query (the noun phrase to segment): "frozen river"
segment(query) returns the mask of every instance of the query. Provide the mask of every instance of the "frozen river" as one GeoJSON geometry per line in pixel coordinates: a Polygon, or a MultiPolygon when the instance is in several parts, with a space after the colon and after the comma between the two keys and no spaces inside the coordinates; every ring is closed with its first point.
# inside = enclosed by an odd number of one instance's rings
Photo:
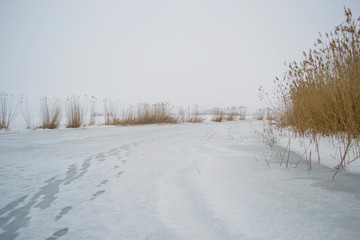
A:
{"type": "MultiPolygon", "coordinates": [[[[261,239],[360,239],[360,177],[346,172],[339,173],[335,180],[331,181],[334,170],[314,163],[310,173],[302,162],[299,167],[280,167],[279,163],[283,149],[276,145],[272,147],[262,142],[262,124],[254,122],[214,123],[117,127],[99,127],[83,129],[66,129],[12,133],[0,132],[0,239],[42,239],[46,240],[63,239],[82,239],[167,240],[180,239],[184,240],[261,239]]],[[[295,162],[301,157],[294,152],[290,156],[291,162],[295,162]]]]}

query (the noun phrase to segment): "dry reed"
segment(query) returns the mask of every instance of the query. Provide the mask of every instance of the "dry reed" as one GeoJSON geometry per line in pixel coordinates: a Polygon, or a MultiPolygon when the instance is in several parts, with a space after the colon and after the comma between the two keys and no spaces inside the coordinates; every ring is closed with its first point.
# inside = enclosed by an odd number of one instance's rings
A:
{"type": "Polygon", "coordinates": [[[33,123],[33,119],[31,113],[31,108],[27,99],[22,96],[21,99],[21,107],[22,113],[25,123],[27,129],[35,129],[35,127],[33,123]]]}
{"type": "Polygon", "coordinates": [[[276,77],[276,82],[278,87],[277,96],[279,100],[277,106],[273,108],[280,127],[289,127],[296,135],[305,136],[309,136],[315,139],[320,135],[334,137],[340,139],[344,144],[344,151],[337,169],[343,166],[344,161],[347,154],[354,145],[359,141],[360,133],[360,31],[358,23],[360,19],[353,20],[351,10],[345,8],[345,14],[346,18],[345,22],[335,27],[335,31],[324,34],[324,36],[320,35],[315,44],[315,49],[310,49],[309,52],[303,52],[303,59],[299,63],[294,61],[289,64],[289,68],[284,75],[283,82],[276,77]]]}
{"type": "MultiPolygon", "coordinates": [[[[183,122],[196,123],[200,123],[204,121],[205,119],[205,118],[201,111],[199,106],[195,105],[194,105],[191,110],[189,106],[186,117],[183,119],[182,120],[183,122]]],[[[180,116],[183,114],[179,113],[180,116]]]]}
{"type": "Polygon", "coordinates": [[[224,110],[220,108],[215,108],[212,113],[211,121],[216,122],[221,122],[226,119],[226,114],[224,110]]]}
{"type": "Polygon", "coordinates": [[[66,108],[67,119],[67,123],[66,127],[69,128],[78,128],[84,125],[85,124],[86,114],[86,108],[79,97],[74,96],[67,99],[66,108]]]}
{"type": "Polygon", "coordinates": [[[141,103],[135,107],[131,106],[127,108],[123,106],[121,107],[119,103],[110,101],[105,101],[104,107],[105,117],[105,125],[135,125],[150,124],[173,123],[179,123],[179,117],[172,113],[172,106],[168,103],[161,103],[163,102],[153,104],[141,103]]]}
{"type": "Polygon", "coordinates": [[[47,129],[55,129],[59,127],[62,116],[62,105],[60,100],[58,99],[49,100],[48,98],[45,98],[41,100],[41,123],[40,128],[47,129]]]}
{"type": "Polygon", "coordinates": [[[137,109],[137,113],[136,115],[134,124],[147,124],[168,123],[178,123],[179,121],[178,117],[171,113],[172,106],[168,103],[164,103],[160,102],[161,103],[152,104],[152,105],[145,103],[142,104],[138,104],[137,109]]]}
{"type": "Polygon", "coordinates": [[[111,99],[105,99],[104,102],[104,109],[105,125],[115,125],[119,124],[120,120],[119,113],[119,102],[110,100],[111,99]]]}
{"type": "Polygon", "coordinates": [[[16,112],[17,108],[17,103],[15,107],[13,103],[13,96],[5,93],[1,91],[0,96],[0,129],[8,129],[13,118],[16,112]]]}

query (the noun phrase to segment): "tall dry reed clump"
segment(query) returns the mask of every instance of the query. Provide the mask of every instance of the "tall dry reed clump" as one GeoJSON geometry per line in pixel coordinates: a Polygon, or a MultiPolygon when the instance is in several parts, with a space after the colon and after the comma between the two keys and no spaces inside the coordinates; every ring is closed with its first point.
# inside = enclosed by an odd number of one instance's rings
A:
{"type": "Polygon", "coordinates": [[[58,99],[49,100],[48,98],[45,98],[41,100],[41,123],[40,128],[47,129],[55,129],[59,127],[62,116],[62,105],[60,100],[58,99]]]}
{"type": "MultiPolygon", "coordinates": [[[[204,121],[205,119],[204,115],[203,115],[201,110],[199,106],[198,105],[194,105],[191,110],[190,107],[188,107],[187,116],[180,120],[183,122],[196,123],[200,123],[204,121]]],[[[181,112],[180,115],[182,115],[181,112]]]]}
{"type": "Polygon", "coordinates": [[[66,104],[67,126],[66,124],[67,129],[68,128],[78,128],[84,125],[85,124],[86,116],[86,108],[84,103],[82,103],[80,97],[73,96],[69,98],[68,97],[66,104]]]}
{"type": "Polygon", "coordinates": [[[0,129],[8,129],[13,118],[16,112],[17,108],[17,103],[15,107],[13,103],[13,96],[5,93],[1,91],[0,96],[0,129]]]}
{"type": "Polygon", "coordinates": [[[242,107],[238,107],[232,106],[234,107],[230,107],[226,108],[226,115],[225,120],[227,121],[244,120],[246,119],[246,107],[240,106],[242,107]]]}
{"type": "Polygon", "coordinates": [[[278,119],[281,127],[288,127],[297,134],[303,136],[311,136],[315,139],[317,134],[339,138],[344,144],[344,152],[337,168],[339,169],[343,165],[346,155],[354,144],[358,144],[360,135],[360,31],[358,23],[360,18],[356,21],[352,19],[352,14],[350,9],[345,9],[346,21],[335,28],[333,32],[327,33],[317,39],[314,50],[310,49],[308,53],[303,52],[303,60],[299,62],[290,62],[289,69],[285,74],[282,82],[277,78],[278,88],[278,97],[280,101],[280,105],[275,109],[278,114],[278,119]]]}
{"type": "Polygon", "coordinates": [[[212,114],[211,121],[216,122],[221,122],[226,119],[226,114],[225,110],[224,110],[220,108],[215,108],[214,110],[213,108],[212,114]]]}
{"type": "Polygon", "coordinates": [[[116,125],[120,123],[119,110],[119,102],[110,100],[111,99],[105,99],[104,102],[104,109],[105,125],[116,125]]]}
{"type": "Polygon", "coordinates": [[[135,125],[148,124],[171,123],[179,123],[179,117],[172,113],[172,106],[168,103],[161,103],[163,102],[153,104],[141,103],[136,106],[130,106],[126,108],[125,106],[113,101],[107,100],[104,105],[105,125],[135,125]]]}
{"type": "Polygon", "coordinates": [[[213,108],[211,111],[211,116],[212,114],[211,121],[216,122],[221,122],[225,120],[227,121],[244,120],[246,119],[246,107],[240,106],[242,107],[238,107],[232,106],[234,107],[220,108],[213,108]]]}
{"type": "Polygon", "coordinates": [[[179,122],[179,118],[172,113],[172,108],[170,104],[168,103],[164,103],[160,102],[160,103],[153,104],[151,105],[146,103],[138,104],[137,109],[137,113],[135,119],[134,124],[145,124],[166,123],[177,123],[179,122]]]}

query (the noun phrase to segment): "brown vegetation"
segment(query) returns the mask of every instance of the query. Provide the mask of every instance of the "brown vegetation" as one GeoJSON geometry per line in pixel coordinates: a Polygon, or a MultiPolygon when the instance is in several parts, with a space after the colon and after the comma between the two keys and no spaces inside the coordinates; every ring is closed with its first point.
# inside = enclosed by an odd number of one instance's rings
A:
{"type": "Polygon", "coordinates": [[[172,106],[168,103],[161,103],[163,102],[152,104],[142,103],[137,105],[136,107],[131,106],[127,108],[123,107],[121,108],[119,103],[110,101],[105,101],[104,107],[105,117],[105,125],[134,125],[149,124],[172,123],[179,123],[179,117],[172,113],[172,106]]]}
{"type": "Polygon", "coordinates": [[[146,124],[165,123],[177,123],[179,122],[178,117],[173,114],[172,114],[171,110],[172,108],[169,103],[160,103],[162,102],[154,104],[151,105],[146,103],[140,104],[138,104],[137,109],[137,113],[135,119],[134,124],[146,124]]]}
{"type": "Polygon", "coordinates": [[[40,128],[47,129],[55,129],[59,127],[62,115],[62,105],[60,100],[58,99],[49,100],[48,98],[45,98],[41,100],[41,123],[40,128]]]}
{"type": "Polygon", "coordinates": [[[203,122],[205,119],[205,118],[201,111],[199,106],[195,105],[192,108],[192,110],[189,106],[186,112],[181,108],[179,110],[179,120],[180,122],[199,123],[203,122]]]}
{"type": "Polygon", "coordinates": [[[13,104],[13,96],[11,95],[9,95],[3,92],[1,92],[0,95],[0,129],[8,129],[13,118],[16,112],[17,108],[17,103],[15,107],[13,104]]]}
{"type": "Polygon", "coordinates": [[[337,169],[343,166],[345,158],[351,147],[359,141],[360,133],[360,30],[358,24],[360,18],[356,21],[352,19],[352,15],[350,9],[345,9],[346,21],[335,28],[334,32],[326,33],[324,37],[320,34],[320,36],[317,40],[314,50],[310,49],[308,53],[304,52],[303,60],[299,62],[290,62],[289,69],[284,76],[283,81],[277,80],[279,105],[273,108],[277,114],[277,118],[280,127],[288,127],[296,134],[302,136],[310,136],[315,139],[319,134],[325,136],[335,137],[343,141],[345,147],[339,164],[337,169]]]}
{"type": "Polygon", "coordinates": [[[265,116],[265,110],[263,109],[258,109],[258,110],[255,114],[254,116],[256,120],[260,121],[264,120],[265,116]]]}
{"type": "Polygon", "coordinates": [[[78,128],[84,125],[85,123],[86,113],[86,109],[85,105],[81,102],[80,98],[74,96],[67,99],[66,105],[67,123],[66,127],[69,128],[78,128]]]}
{"type": "Polygon", "coordinates": [[[115,125],[119,124],[120,120],[119,115],[119,103],[115,101],[113,101],[109,99],[105,99],[104,102],[104,109],[105,125],[115,125]]]}
{"type": "Polygon", "coordinates": [[[221,110],[217,110],[215,113],[214,111],[211,119],[211,121],[216,122],[222,122],[224,119],[225,121],[226,115],[224,111],[220,109],[221,110]]]}

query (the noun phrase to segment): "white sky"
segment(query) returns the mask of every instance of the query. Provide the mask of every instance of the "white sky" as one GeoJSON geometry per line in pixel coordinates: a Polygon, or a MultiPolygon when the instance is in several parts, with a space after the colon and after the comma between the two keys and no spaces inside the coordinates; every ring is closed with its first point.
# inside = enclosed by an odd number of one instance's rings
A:
{"type": "Polygon", "coordinates": [[[214,0],[200,1],[180,0],[176,1],[166,0],[138,1],[103,0],[93,1],[87,0],[37,1],[0,0],[0,90],[14,95],[59,97],[91,95],[101,98],[109,97],[127,103],[169,101],[174,104],[181,105],[199,104],[204,107],[229,106],[244,106],[255,108],[261,106],[258,95],[258,88],[260,84],[270,90],[275,76],[281,76],[284,71],[284,61],[299,59],[303,50],[307,50],[312,47],[319,32],[328,32],[345,20],[343,6],[349,7],[356,18],[360,15],[360,0],[338,0],[256,1],[214,0]]]}

